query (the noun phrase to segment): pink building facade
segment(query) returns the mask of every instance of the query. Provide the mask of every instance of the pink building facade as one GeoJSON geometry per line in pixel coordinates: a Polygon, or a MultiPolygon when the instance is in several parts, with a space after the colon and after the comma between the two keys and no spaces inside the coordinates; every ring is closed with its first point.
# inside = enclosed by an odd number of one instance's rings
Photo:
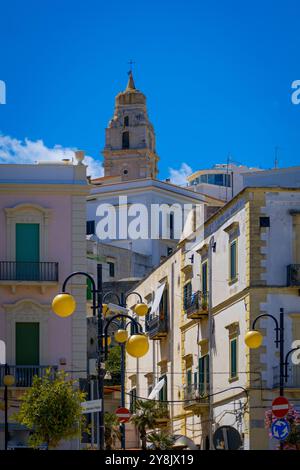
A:
{"type": "MultiPolygon", "coordinates": [[[[20,395],[31,383],[33,374],[43,374],[47,367],[68,370],[74,378],[82,378],[86,376],[86,281],[81,277],[74,278],[67,289],[75,296],[77,305],[75,313],[69,318],[59,318],[51,310],[52,299],[61,290],[61,286],[67,275],[74,271],[86,269],[86,197],[88,190],[86,179],[86,168],[83,164],[74,165],[69,162],[59,162],[30,165],[0,165],[0,340],[4,341],[6,346],[6,362],[15,378],[15,384],[9,391],[9,414],[15,412],[20,395]]],[[[10,444],[21,443],[25,438],[25,434],[16,423],[9,423],[10,444]]],[[[4,413],[0,410],[0,449],[4,447],[4,413]]],[[[1,391],[5,366],[0,365],[1,391]]]]}

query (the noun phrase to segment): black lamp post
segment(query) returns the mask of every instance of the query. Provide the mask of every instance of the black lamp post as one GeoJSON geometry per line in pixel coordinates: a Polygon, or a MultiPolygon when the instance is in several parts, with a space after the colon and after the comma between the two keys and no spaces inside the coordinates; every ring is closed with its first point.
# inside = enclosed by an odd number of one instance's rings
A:
{"type": "MultiPolygon", "coordinates": [[[[113,320],[121,318],[123,322],[125,318],[129,319],[131,323],[135,324],[138,334],[143,334],[142,326],[132,317],[126,314],[118,313],[105,322],[103,312],[102,270],[102,265],[97,263],[97,283],[90,274],[82,271],[74,272],[67,276],[62,285],[62,293],[57,295],[52,302],[52,307],[57,316],[66,317],[72,314],[77,306],[74,299],[70,294],[65,291],[69,280],[75,276],[82,275],[89,279],[91,283],[92,305],[93,316],[97,317],[97,349],[98,359],[97,363],[98,375],[98,395],[101,405],[101,409],[99,412],[99,450],[104,450],[105,445],[104,436],[105,429],[104,422],[104,389],[105,363],[108,353],[108,328],[113,320]]],[[[125,349],[123,352],[122,384],[121,400],[123,404],[125,400],[125,349]]],[[[146,353],[141,345],[137,343],[136,348],[137,353],[134,357],[141,357],[146,353]]],[[[122,296],[122,300],[115,294],[118,298],[119,302],[119,306],[125,305],[127,297],[122,296]]],[[[143,346],[148,342],[145,337],[143,346]]],[[[148,345],[145,349],[147,353],[148,345]]],[[[141,301],[140,295],[136,293],[139,297],[141,301]]]]}
{"type": "MultiPolygon", "coordinates": [[[[104,329],[105,341],[105,360],[107,357],[108,350],[107,346],[108,330],[110,324],[113,324],[125,330],[130,323],[134,324],[138,331],[143,332],[141,325],[132,317],[130,315],[116,314],[107,321],[104,329]],[[130,320],[125,324],[125,317],[130,320]],[[121,317],[121,320],[118,319],[121,317]]],[[[125,344],[121,342],[121,365],[120,363],[121,371],[121,407],[125,407],[125,344]]],[[[105,303],[107,297],[111,296],[115,296],[120,307],[126,308],[127,299],[131,295],[136,295],[139,299],[140,303],[142,303],[142,299],[141,295],[137,292],[131,292],[128,294],[121,293],[120,298],[115,292],[107,292],[103,297],[103,302],[105,303]]],[[[121,422],[120,426],[121,436],[121,448],[125,450],[126,442],[125,424],[121,422]]]]}
{"type": "MultiPolygon", "coordinates": [[[[279,346],[279,395],[284,397],[284,385],[287,381],[289,376],[288,373],[288,359],[291,353],[292,353],[300,348],[300,346],[290,349],[285,355],[285,350],[284,345],[285,341],[284,336],[284,309],[280,307],[279,323],[276,317],[270,314],[262,314],[257,317],[253,322],[252,326],[252,330],[247,333],[245,337],[245,341],[248,347],[254,349],[260,346],[262,342],[263,337],[259,331],[255,330],[255,326],[259,319],[265,317],[272,318],[275,324],[275,339],[274,341],[277,349],[279,346]]],[[[282,442],[280,442],[280,446],[282,449],[282,442]]]]}

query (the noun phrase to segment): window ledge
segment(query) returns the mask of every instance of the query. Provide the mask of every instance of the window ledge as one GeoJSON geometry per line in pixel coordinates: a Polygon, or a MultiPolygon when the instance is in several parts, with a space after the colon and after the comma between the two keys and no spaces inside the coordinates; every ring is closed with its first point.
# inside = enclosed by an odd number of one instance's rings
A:
{"type": "Polygon", "coordinates": [[[234,277],[236,278],[230,279],[228,281],[229,286],[233,285],[234,284],[238,281],[238,276],[234,277]]]}
{"type": "Polygon", "coordinates": [[[229,381],[227,382],[232,383],[236,381],[239,380],[239,377],[237,376],[233,377],[232,377],[227,380],[229,381]]]}

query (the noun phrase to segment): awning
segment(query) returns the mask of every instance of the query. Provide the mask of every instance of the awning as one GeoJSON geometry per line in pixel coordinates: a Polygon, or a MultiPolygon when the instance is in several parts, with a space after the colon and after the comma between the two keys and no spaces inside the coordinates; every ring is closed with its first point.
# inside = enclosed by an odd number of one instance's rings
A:
{"type": "Polygon", "coordinates": [[[158,287],[158,288],[155,293],[154,300],[151,308],[150,315],[151,316],[156,314],[158,310],[159,306],[163,293],[165,286],[165,282],[158,287]]]}

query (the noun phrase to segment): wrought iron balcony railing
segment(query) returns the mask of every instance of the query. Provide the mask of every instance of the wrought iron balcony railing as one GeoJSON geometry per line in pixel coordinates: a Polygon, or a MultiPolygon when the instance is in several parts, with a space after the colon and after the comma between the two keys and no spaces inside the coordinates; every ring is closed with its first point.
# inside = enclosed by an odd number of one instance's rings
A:
{"type": "MultiPolygon", "coordinates": [[[[287,388],[299,388],[300,390],[300,369],[299,365],[290,365],[288,368],[288,378],[287,382],[284,382],[284,387],[287,388]]],[[[279,387],[280,378],[279,373],[279,366],[275,366],[274,368],[273,366],[273,388],[275,388],[279,387]]]]}
{"type": "Polygon", "coordinates": [[[156,315],[151,318],[146,318],[146,330],[150,339],[161,339],[161,338],[166,336],[168,332],[168,323],[166,315],[165,314],[162,318],[162,315],[156,315]]]}
{"type": "Polygon", "coordinates": [[[209,403],[209,396],[208,398],[209,391],[209,387],[208,383],[202,383],[198,384],[190,384],[183,387],[184,393],[184,408],[197,405],[198,406],[207,406],[209,403]]]}
{"type": "Polygon", "coordinates": [[[186,314],[188,318],[195,319],[203,318],[207,316],[208,312],[208,294],[207,292],[203,293],[203,292],[198,291],[194,293],[189,297],[184,300],[184,309],[186,314]]]}
{"type": "Polygon", "coordinates": [[[58,262],[29,262],[7,261],[0,261],[0,281],[37,281],[41,282],[45,281],[49,281],[58,282],[58,262]]]}
{"type": "Polygon", "coordinates": [[[290,286],[300,286],[300,264],[292,264],[287,266],[287,285],[290,286]]]}
{"type": "MultiPolygon", "coordinates": [[[[14,376],[15,380],[14,387],[31,387],[33,380],[34,376],[42,377],[45,376],[47,370],[50,369],[51,375],[54,379],[55,374],[58,369],[58,366],[49,366],[29,365],[8,366],[8,374],[14,376]]],[[[5,366],[1,364],[0,369],[0,386],[3,386],[3,378],[5,374],[5,366]]]]}

